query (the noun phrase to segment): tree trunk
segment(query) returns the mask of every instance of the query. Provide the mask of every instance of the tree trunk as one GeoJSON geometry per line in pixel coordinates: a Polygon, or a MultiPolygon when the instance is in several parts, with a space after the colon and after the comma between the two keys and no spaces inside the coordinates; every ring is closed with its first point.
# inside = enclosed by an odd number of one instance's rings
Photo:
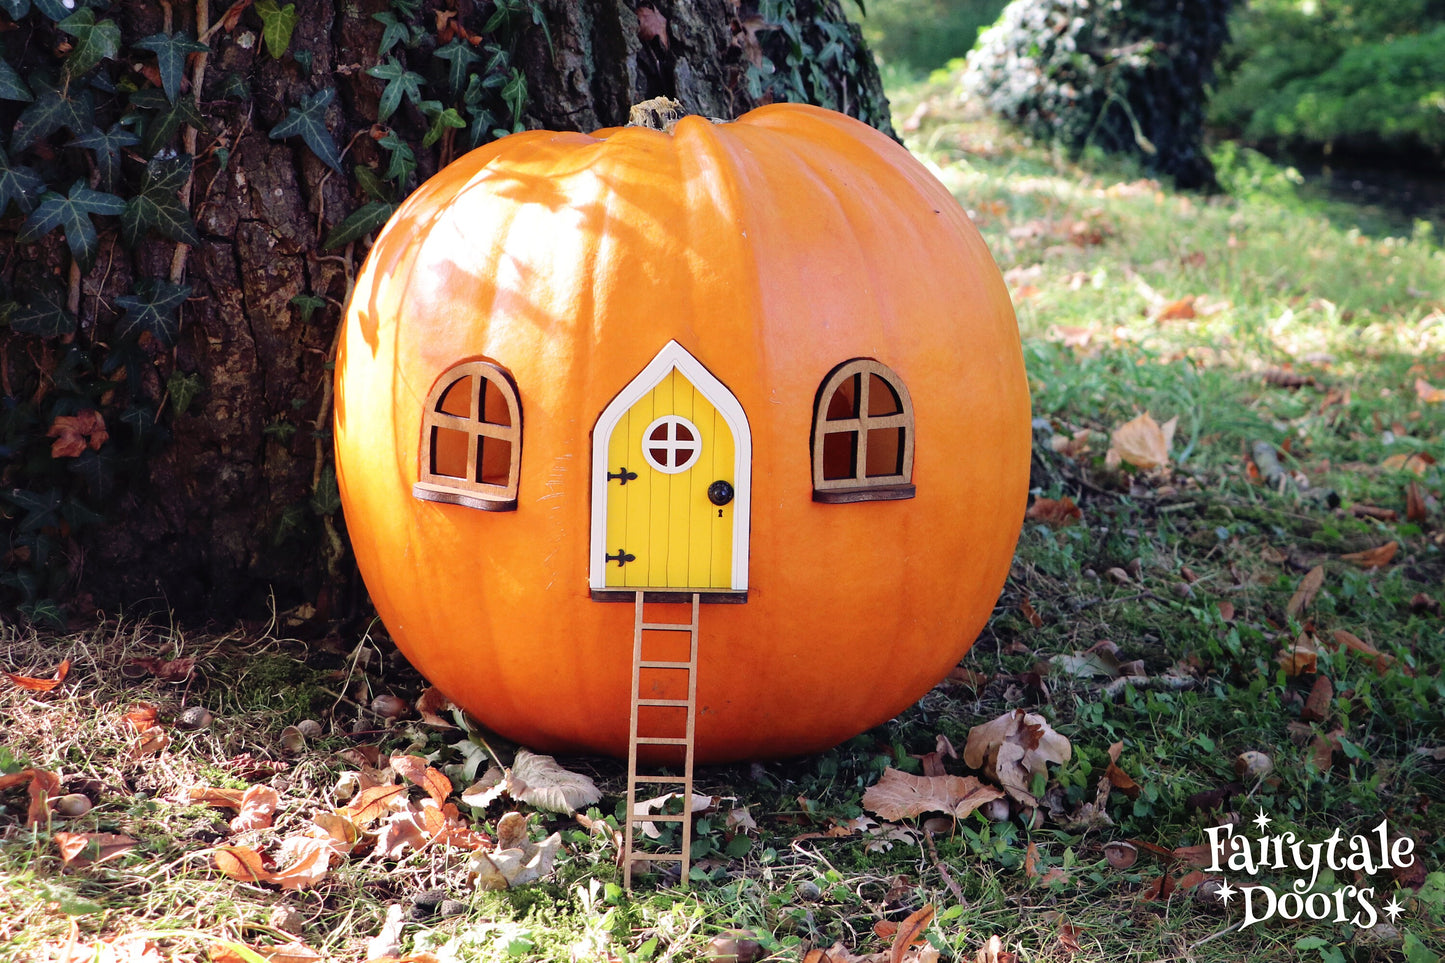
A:
{"type": "MultiPolygon", "coordinates": [[[[417,9],[408,2],[296,0],[290,41],[278,35],[287,5],[125,2],[97,10],[95,19],[118,27],[119,49],[67,88],[67,104],[88,96],[94,115],[75,127],[142,131],[141,143],[123,146],[115,175],[74,142],[84,131],[48,131],[27,102],[0,103],[0,131],[19,121],[7,156],[38,174],[58,199],[74,179],[124,200],[146,192],[147,167],[194,155],[193,172],[179,194],[195,223],[192,246],[153,228],[128,238],[113,211],[94,211],[99,236],[89,268],[62,229],[34,238],[41,188],[0,210],[0,306],[8,299],[13,326],[0,330],[6,460],[0,480],[6,574],[0,604],[21,604],[33,616],[144,604],[219,617],[314,602],[323,618],[363,599],[349,561],[330,457],[331,375],[335,332],[369,232],[352,212],[394,202],[450,159],[514,126],[588,130],[625,123],[630,104],[664,94],[696,113],[728,119],[770,100],[812,100],[891,131],[876,68],[836,0],[774,0],[767,23],[752,3],[735,0],[502,0],[427,0],[417,9]],[[184,60],[185,88],[199,87],[204,129],[159,127],[165,63],[146,43],[178,31],[204,39],[210,52],[184,60]],[[190,286],[172,332],[133,323],[126,300],[163,281],[190,286]],[[399,142],[414,152],[415,172],[396,171],[399,142]],[[297,115],[324,119],[324,131],[298,134],[297,115]],[[349,224],[356,239],[327,248],[326,235],[349,224]],[[326,164],[320,136],[340,152],[339,171],[326,164]],[[83,433],[88,410],[105,422],[104,432],[83,433]],[[446,55],[463,59],[466,73],[453,79],[446,55]],[[63,300],[70,313],[39,310],[63,300]],[[330,103],[310,99],[334,87],[330,103]]],[[[47,20],[57,0],[0,0],[20,28],[1,35],[5,59],[23,76],[81,68],[73,54],[93,38],[84,22],[47,20]]]]}

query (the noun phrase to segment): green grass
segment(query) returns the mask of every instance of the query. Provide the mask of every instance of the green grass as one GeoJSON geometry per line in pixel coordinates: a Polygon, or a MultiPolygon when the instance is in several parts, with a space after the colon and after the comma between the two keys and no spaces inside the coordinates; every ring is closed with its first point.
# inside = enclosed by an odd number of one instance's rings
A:
{"type": "MultiPolygon", "coordinates": [[[[141,846],[110,864],[64,871],[47,830],[23,829],[24,790],[0,794],[0,959],[39,959],[76,924],[84,939],[147,930],[169,959],[205,958],[206,935],[264,945],[285,942],[270,915],[280,905],[299,910],[307,944],[337,960],[361,959],[389,904],[438,885],[469,904],[466,914],[408,924],[405,949],[459,959],[698,959],[722,929],[747,928],[763,949],[787,960],[840,941],[861,954],[889,949],[873,927],[931,903],[939,912],[926,937],[944,959],[969,961],[993,934],[1024,961],[1432,960],[1445,944],[1445,763],[1425,751],[1444,745],[1445,476],[1437,463],[1417,475],[1386,465],[1392,455],[1445,454],[1445,405],[1420,400],[1414,380],[1445,387],[1445,255],[1431,231],[1353,224],[1351,209],[1301,200],[1288,176],[1248,154],[1222,158],[1236,197],[1183,196],[1095,158],[1075,165],[987,121],[959,114],[946,87],[903,92],[899,118],[930,98],[911,143],[973,214],[1015,292],[1036,416],[1035,495],[1076,499],[1083,521],[1060,529],[1029,522],[996,614],[963,664],[989,678],[980,691],[942,685],[895,721],[828,752],[792,762],[702,771],[698,789],[721,799],[697,824],[693,886],[651,881],[624,895],[611,840],[564,817],[533,815],[532,838],[560,830],[566,850],[552,879],[507,893],[470,894],[462,856],[436,849],[399,860],[349,859],[316,888],[293,894],[225,879],[209,861],[225,815],[178,797],[188,785],[247,785],[228,762],[240,754],[278,762],[289,828],[335,803],[331,788],[350,765],[336,754],[360,741],[422,754],[465,785],[458,732],[382,722],[358,708],[381,690],[414,695],[419,681],[386,666],[385,642],[349,639],[350,653],[266,638],[211,638],[112,622],[84,635],[47,640],[11,627],[0,641],[8,667],[38,668],[72,657],[73,680],[50,696],[0,690],[0,772],[32,765],[61,771],[69,789],[93,779],[97,807],[68,828],[132,834],[141,846]],[[1143,892],[1171,869],[1148,855],[1126,869],[1110,868],[1104,845],[1130,839],[1167,848],[1199,844],[1224,815],[1199,810],[1198,796],[1233,784],[1228,811],[1249,820],[1260,808],[1308,842],[1388,824],[1415,841],[1429,880],[1397,892],[1406,909],[1393,931],[1307,921],[1239,927],[1240,914],[1184,892],[1152,901],[1143,892]],[[970,728],[1017,706],[1042,714],[1073,744],[1073,759],[1052,770],[1042,817],[991,822],[976,814],[936,835],[817,834],[860,823],[863,793],[889,765],[916,772],[941,733],[962,749],[970,728]],[[1396,660],[1383,671],[1345,649],[1318,657],[1335,690],[1324,721],[1298,725],[1314,676],[1287,677],[1276,656],[1304,630],[1326,638],[1347,630],[1396,660]],[[1169,474],[1125,473],[1105,463],[1110,431],[1142,411],[1179,419],[1169,474]],[[134,758],[118,716],[140,699],[169,711],[201,703],[218,714],[211,729],[181,734],[163,755],[134,758]],[[1106,639],[1152,677],[1192,672],[1183,688],[1075,677],[1050,661],[1106,639]],[[1071,819],[1096,793],[1114,743],[1140,795],[1107,797],[1108,825],[1078,826],[1071,819]],[[197,678],[184,686],[120,679],[115,669],[137,655],[200,658],[197,678]],[[1277,491],[1250,478],[1250,449],[1259,441],[1275,446],[1291,479],[1277,491]],[[329,731],[297,756],[282,750],[280,729],[311,716],[329,731]],[[1394,540],[1400,550],[1385,568],[1365,572],[1339,556],[1394,540]],[[1326,575],[1314,603],[1292,616],[1286,609],[1305,572],[1319,565],[1326,575]],[[1335,733],[1340,746],[1325,769],[1290,738],[1335,733]],[[1266,753],[1275,766],[1266,779],[1237,778],[1233,762],[1245,750],[1266,753]],[[1430,498],[1425,522],[1404,521],[1410,482],[1430,498]],[[1158,305],[1195,297],[1196,317],[1159,320],[1158,305]],[[1090,448],[1074,458],[1055,451],[1050,439],[1080,436],[1090,448]],[[728,812],[746,808],[758,831],[728,828],[728,812]],[[1357,515],[1356,504],[1396,511],[1394,522],[1357,515]]],[[[604,760],[563,760],[592,774],[606,793],[593,818],[620,816],[623,766],[604,760]]],[[[1389,873],[1373,878],[1383,904],[1397,890],[1389,873]]],[[[470,813],[492,830],[502,808],[470,813]]]]}

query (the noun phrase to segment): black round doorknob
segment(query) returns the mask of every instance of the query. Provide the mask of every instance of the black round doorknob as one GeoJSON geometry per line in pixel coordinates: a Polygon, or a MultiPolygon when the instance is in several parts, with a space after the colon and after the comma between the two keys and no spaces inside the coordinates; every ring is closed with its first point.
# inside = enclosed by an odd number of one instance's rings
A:
{"type": "Polygon", "coordinates": [[[710,502],[716,506],[724,506],[733,500],[735,492],[733,486],[728,482],[723,480],[713,481],[706,492],[710,502]]]}

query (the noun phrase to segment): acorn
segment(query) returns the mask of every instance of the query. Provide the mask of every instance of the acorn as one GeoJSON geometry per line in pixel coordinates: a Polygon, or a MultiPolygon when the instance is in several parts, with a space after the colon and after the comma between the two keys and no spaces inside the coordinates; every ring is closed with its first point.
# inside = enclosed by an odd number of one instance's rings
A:
{"type": "Polygon", "coordinates": [[[214,720],[213,714],[203,706],[190,706],[181,711],[175,721],[176,728],[187,730],[202,730],[208,728],[214,720]]]}
{"type": "Polygon", "coordinates": [[[51,809],[58,816],[65,818],[75,818],[85,815],[94,807],[91,801],[86,795],[79,793],[71,793],[54,798],[50,802],[51,809]]]}
{"type": "Polygon", "coordinates": [[[371,709],[375,714],[387,719],[399,719],[409,713],[409,707],[406,701],[396,696],[389,694],[382,694],[377,696],[372,700],[371,709]]]}

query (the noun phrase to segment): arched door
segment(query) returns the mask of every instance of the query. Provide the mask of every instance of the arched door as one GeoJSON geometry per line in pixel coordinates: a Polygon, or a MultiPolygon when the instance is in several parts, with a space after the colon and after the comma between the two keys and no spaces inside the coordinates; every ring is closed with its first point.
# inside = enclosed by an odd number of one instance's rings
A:
{"type": "Polygon", "coordinates": [[[674,340],[610,403],[599,418],[593,434],[592,525],[590,584],[594,591],[634,591],[638,589],[738,592],[746,590],[750,484],[750,433],[741,405],[725,386],[674,340]]]}

